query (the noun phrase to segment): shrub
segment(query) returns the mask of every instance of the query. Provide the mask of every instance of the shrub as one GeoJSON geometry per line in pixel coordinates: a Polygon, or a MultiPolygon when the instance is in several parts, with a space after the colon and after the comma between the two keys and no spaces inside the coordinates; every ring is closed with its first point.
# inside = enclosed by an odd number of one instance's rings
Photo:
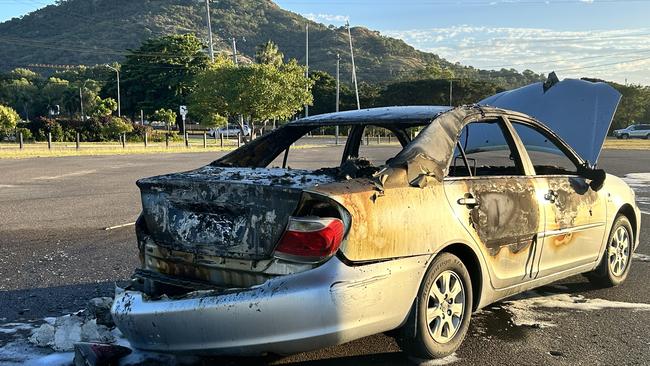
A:
{"type": "Polygon", "coordinates": [[[10,107],[2,105],[0,105],[0,129],[5,130],[10,130],[15,128],[20,118],[16,111],[10,107]]]}
{"type": "Polygon", "coordinates": [[[127,133],[127,141],[132,142],[143,142],[144,140],[144,134],[146,133],[150,135],[151,136],[153,130],[151,127],[138,124],[134,124],[132,125],[133,129],[130,133],[127,133]]]}
{"type": "Polygon", "coordinates": [[[23,141],[32,141],[35,139],[34,138],[30,130],[26,128],[17,128],[16,131],[16,138],[18,142],[18,137],[21,132],[23,135],[23,141]]]}
{"type": "Polygon", "coordinates": [[[63,141],[64,136],[64,132],[62,127],[56,120],[43,117],[40,117],[32,122],[29,127],[34,137],[39,141],[46,141],[47,139],[48,132],[52,134],[52,141],[63,141]]]}
{"type": "Polygon", "coordinates": [[[133,125],[127,120],[123,118],[117,117],[110,117],[109,121],[104,125],[102,131],[103,137],[112,140],[118,140],[123,133],[129,133],[133,131],[133,125]]]}
{"type": "Polygon", "coordinates": [[[152,142],[165,142],[165,136],[169,134],[169,141],[172,142],[183,142],[184,140],[182,136],[177,132],[156,131],[154,130],[151,134],[149,140],[152,142]]]}

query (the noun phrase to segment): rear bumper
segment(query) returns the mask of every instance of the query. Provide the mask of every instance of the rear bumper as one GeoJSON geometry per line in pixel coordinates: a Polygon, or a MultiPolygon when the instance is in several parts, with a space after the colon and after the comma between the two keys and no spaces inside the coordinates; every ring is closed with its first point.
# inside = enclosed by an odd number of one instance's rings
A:
{"type": "Polygon", "coordinates": [[[421,256],[352,267],[343,264],[338,258],[334,258],[318,268],[297,274],[275,278],[259,286],[239,292],[215,295],[209,293],[197,294],[190,298],[148,300],[139,291],[127,291],[117,294],[111,311],[116,324],[134,347],[147,350],[181,353],[256,355],[267,353],[288,354],[325,347],[396,328],[406,320],[430,256],[421,256]]]}

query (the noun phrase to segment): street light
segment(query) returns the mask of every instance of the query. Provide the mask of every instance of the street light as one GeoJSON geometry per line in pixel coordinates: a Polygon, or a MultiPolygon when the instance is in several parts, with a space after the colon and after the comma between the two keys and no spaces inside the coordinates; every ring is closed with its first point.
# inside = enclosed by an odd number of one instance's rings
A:
{"type": "Polygon", "coordinates": [[[121,117],[121,105],[120,86],[120,76],[119,69],[113,67],[107,64],[105,66],[111,69],[116,72],[117,76],[117,94],[118,112],[118,116],[121,117]]]}
{"type": "Polygon", "coordinates": [[[82,85],[79,89],[80,102],[81,112],[81,120],[84,121],[85,121],[84,109],[83,102],[83,94],[82,90],[85,89],[85,86],[88,81],[90,81],[90,79],[87,79],[82,85]]]}

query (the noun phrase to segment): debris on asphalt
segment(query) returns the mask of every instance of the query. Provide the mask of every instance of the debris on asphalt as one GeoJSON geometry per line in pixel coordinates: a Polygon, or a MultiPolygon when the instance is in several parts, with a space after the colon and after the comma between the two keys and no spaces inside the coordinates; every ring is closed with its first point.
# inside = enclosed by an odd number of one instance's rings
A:
{"type": "Polygon", "coordinates": [[[103,325],[109,327],[113,327],[114,325],[110,310],[113,303],[113,297],[97,297],[99,298],[94,298],[89,301],[87,307],[90,316],[95,318],[98,325],[103,325]]]}
{"type": "Polygon", "coordinates": [[[66,315],[55,318],[41,325],[32,331],[32,335],[28,338],[31,344],[41,347],[49,347],[54,350],[60,352],[68,352],[73,350],[75,343],[84,342],[113,343],[115,339],[110,329],[114,326],[109,312],[112,302],[112,298],[94,298],[89,301],[88,308],[73,314],[66,315]]]}
{"type": "Polygon", "coordinates": [[[118,345],[110,344],[81,342],[74,345],[75,352],[74,361],[74,366],[107,366],[116,364],[118,360],[128,355],[133,351],[130,348],[118,345]]]}
{"type": "Polygon", "coordinates": [[[48,347],[50,343],[54,341],[55,328],[47,323],[42,325],[38,328],[33,331],[31,336],[29,337],[29,341],[33,344],[39,347],[48,347]]]}
{"type": "Polygon", "coordinates": [[[633,255],[633,259],[642,262],[650,262],[650,255],[648,255],[640,253],[634,253],[633,255]]]}
{"type": "Polygon", "coordinates": [[[448,365],[460,361],[460,358],[457,357],[456,352],[450,355],[443,358],[438,359],[426,360],[414,358],[409,358],[413,363],[419,366],[433,366],[448,365]]]}
{"type": "Polygon", "coordinates": [[[592,299],[586,298],[581,295],[562,293],[542,293],[535,291],[529,291],[503,302],[503,306],[512,316],[513,323],[518,326],[528,326],[536,328],[546,328],[555,326],[557,325],[545,319],[550,315],[544,313],[539,309],[561,309],[583,311],[594,311],[606,309],[627,309],[635,311],[650,311],[650,304],[613,301],[598,298],[592,299]]]}

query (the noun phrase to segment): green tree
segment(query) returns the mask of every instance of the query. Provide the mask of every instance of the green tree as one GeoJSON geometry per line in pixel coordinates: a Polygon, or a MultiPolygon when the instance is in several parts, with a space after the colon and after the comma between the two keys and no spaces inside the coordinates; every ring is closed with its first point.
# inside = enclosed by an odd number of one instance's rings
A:
{"type": "MultiPolygon", "coordinates": [[[[38,107],[36,104],[39,96],[39,88],[30,79],[24,78],[13,78],[2,83],[0,86],[3,102],[21,113],[24,119],[28,120],[36,115],[38,107]]],[[[13,71],[11,75],[17,75],[13,71]]]]}
{"type": "Polygon", "coordinates": [[[442,67],[438,61],[430,61],[425,67],[422,73],[420,74],[420,78],[443,79],[451,79],[455,77],[453,70],[447,67],[442,67]]]}
{"type": "Polygon", "coordinates": [[[168,129],[175,123],[177,116],[177,114],[173,111],[170,109],[166,109],[163,108],[156,110],[153,115],[155,120],[160,122],[164,122],[166,126],[168,129]]]}
{"type": "Polygon", "coordinates": [[[123,83],[122,108],[133,116],[141,110],[150,113],[161,108],[186,104],[188,95],[194,90],[194,76],[206,68],[209,62],[204,52],[204,46],[200,40],[190,33],[184,35],[172,35],[145,41],[137,50],[130,51],[121,69],[123,83]]]}
{"type": "Polygon", "coordinates": [[[635,122],[644,122],[643,119],[650,108],[650,88],[637,85],[631,85],[627,86],[618,84],[611,83],[622,95],[622,97],[612,123],[611,130],[616,129],[624,128],[635,122]]]}
{"type": "Polygon", "coordinates": [[[292,116],[306,104],[311,104],[313,100],[310,90],[313,82],[305,76],[305,69],[294,60],[277,67],[266,64],[254,64],[238,66],[228,62],[220,62],[212,66],[198,75],[196,89],[191,99],[192,108],[206,113],[223,115],[232,118],[241,114],[249,123],[255,135],[255,125],[261,123],[265,125],[272,119],[285,119],[292,116]]]}
{"type": "Polygon", "coordinates": [[[265,44],[258,46],[255,56],[255,61],[260,64],[272,65],[276,67],[280,67],[283,63],[284,57],[283,53],[279,51],[278,46],[270,40],[265,43],[265,44]]]}
{"type": "Polygon", "coordinates": [[[117,102],[111,98],[107,98],[103,99],[99,96],[95,96],[94,101],[94,106],[90,113],[91,116],[96,118],[109,116],[117,110],[117,102]]]}
{"type": "Polygon", "coordinates": [[[129,133],[133,131],[133,125],[127,120],[123,118],[119,117],[110,117],[106,124],[102,127],[102,133],[105,138],[114,140],[119,138],[123,133],[129,133]]]}
{"type": "Polygon", "coordinates": [[[18,114],[15,110],[8,106],[0,105],[0,129],[5,131],[10,130],[15,128],[20,118],[18,114]]]}
{"type": "Polygon", "coordinates": [[[51,108],[56,105],[59,105],[60,108],[64,108],[65,105],[68,104],[68,100],[74,92],[74,90],[71,86],[68,80],[61,79],[54,77],[50,77],[46,83],[41,90],[41,96],[45,99],[47,106],[51,108]]]}
{"type": "MultiPolygon", "coordinates": [[[[335,112],[336,110],[336,79],[331,75],[323,71],[315,71],[310,73],[310,78],[315,82],[312,88],[313,100],[314,98],[313,105],[310,109],[310,114],[315,115],[326,113],[335,112]]],[[[354,94],[350,88],[344,84],[340,84],[340,105],[339,110],[343,110],[356,109],[356,102],[354,94]]]]}

